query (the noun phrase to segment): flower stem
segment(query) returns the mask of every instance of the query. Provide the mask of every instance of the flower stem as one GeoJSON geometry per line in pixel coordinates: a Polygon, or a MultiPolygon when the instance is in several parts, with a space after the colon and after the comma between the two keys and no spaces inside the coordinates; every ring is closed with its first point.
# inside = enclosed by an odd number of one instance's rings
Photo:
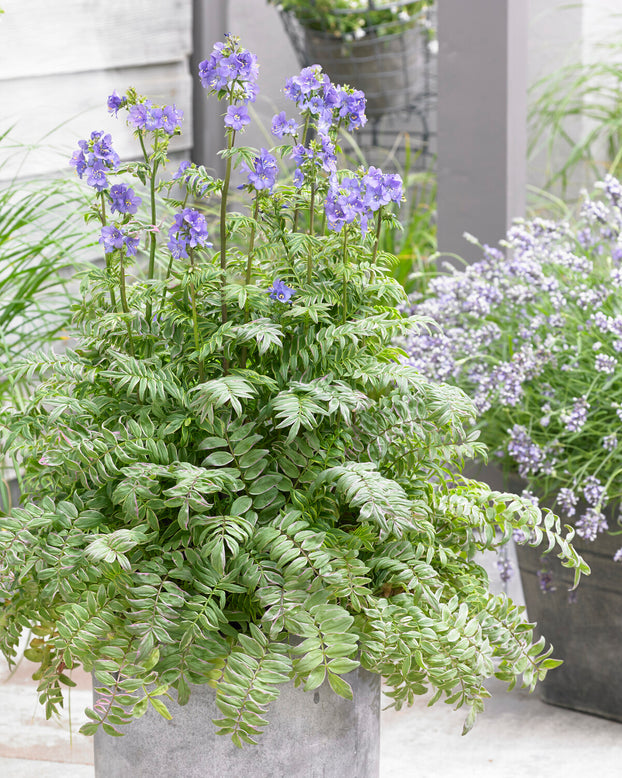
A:
{"type": "MultiPolygon", "coordinates": [[[[308,132],[310,123],[310,115],[308,112],[306,115],[305,122],[301,138],[301,144],[304,146],[306,142],[308,132]]],[[[293,227],[293,232],[297,232],[298,226],[300,206],[297,205],[294,212],[293,227]]]]}
{"type": "Polygon", "coordinates": [[[255,200],[253,215],[253,223],[251,227],[251,231],[249,241],[249,245],[246,269],[245,281],[246,285],[250,285],[252,278],[252,262],[253,258],[256,233],[256,224],[259,212],[259,193],[257,193],[255,200]]]}
{"type": "MultiPolygon", "coordinates": [[[[101,208],[100,218],[103,227],[107,225],[105,206],[105,197],[104,192],[100,192],[101,208]]],[[[116,297],[114,288],[111,284],[109,289],[111,305],[116,310],[117,306],[116,301],[116,297]]],[[[106,269],[109,280],[110,280],[111,270],[109,254],[104,251],[104,256],[106,265],[106,269]]]]}
{"type": "MultiPolygon", "coordinates": [[[[157,215],[155,194],[156,184],[156,176],[158,167],[158,163],[156,159],[151,170],[150,181],[150,218],[151,222],[149,256],[147,276],[149,281],[154,278],[155,270],[156,236],[155,232],[157,215]]],[[[141,147],[146,163],[149,164],[149,157],[146,149],[142,132],[139,132],[139,138],[141,147]]],[[[145,314],[147,322],[151,323],[152,313],[152,304],[150,299],[147,299],[145,314]]]]}
{"type": "MultiPolygon", "coordinates": [[[[232,164],[232,156],[228,153],[226,161],[225,173],[222,192],[220,211],[220,266],[222,274],[221,279],[221,316],[222,324],[227,323],[227,311],[224,293],[224,288],[226,281],[227,257],[227,226],[226,221],[228,192],[230,183],[232,164]]],[[[230,152],[233,147],[235,138],[235,130],[231,129],[229,133],[227,151],[230,152]]]]}
{"type": "MultiPolygon", "coordinates": [[[[232,164],[232,157],[229,153],[226,160],[225,175],[223,182],[222,194],[220,212],[220,257],[221,279],[221,322],[224,326],[228,319],[228,316],[225,292],[227,261],[227,226],[226,221],[228,192],[230,183],[232,164]]],[[[233,147],[235,138],[235,130],[231,129],[229,132],[227,150],[230,152],[233,147]]],[[[226,376],[228,373],[228,359],[223,355],[223,371],[226,376]]]]}
{"type": "MultiPolygon", "coordinates": [[[[314,216],[315,194],[315,186],[312,182],[311,186],[311,190],[309,212],[309,235],[313,237],[314,229],[314,216]]],[[[313,251],[310,246],[307,261],[307,284],[310,284],[312,280],[313,258],[313,251]]]]}
{"type": "MultiPolygon", "coordinates": [[[[192,310],[193,328],[195,347],[198,354],[200,347],[200,340],[198,324],[198,318],[196,304],[196,294],[193,280],[190,279],[189,286],[192,310]]],[[[198,358],[199,378],[202,383],[205,378],[203,358],[198,358]]],[[[190,247],[188,250],[189,254],[191,268],[190,269],[192,275],[195,269],[194,258],[194,251],[190,247]]]]}
{"type": "Polygon", "coordinates": [[[119,260],[120,280],[119,289],[122,309],[126,317],[126,325],[128,333],[129,352],[132,357],[135,353],[133,338],[129,318],[129,307],[127,302],[126,287],[126,282],[123,251],[121,251],[119,260]]]}
{"type": "Polygon", "coordinates": [[[381,228],[382,222],[381,218],[382,208],[380,208],[377,213],[376,218],[376,227],[372,258],[372,263],[375,263],[377,256],[381,228]]]}
{"type": "MultiPolygon", "coordinates": [[[[252,264],[254,253],[254,249],[256,233],[256,224],[259,212],[259,193],[256,193],[253,215],[253,222],[250,235],[245,277],[245,282],[246,286],[250,286],[252,279],[252,264]]],[[[240,367],[245,369],[247,358],[247,347],[245,344],[240,351],[240,367]]],[[[246,298],[245,305],[244,319],[245,323],[249,321],[250,317],[248,298],[246,298]]]]}
{"type": "Polygon", "coordinates": [[[346,324],[347,318],[347,243],[347,226],[344,224],[343,231],[343,283],[342,296],[343,316],[342,320],[343,324],[346,324]]]}

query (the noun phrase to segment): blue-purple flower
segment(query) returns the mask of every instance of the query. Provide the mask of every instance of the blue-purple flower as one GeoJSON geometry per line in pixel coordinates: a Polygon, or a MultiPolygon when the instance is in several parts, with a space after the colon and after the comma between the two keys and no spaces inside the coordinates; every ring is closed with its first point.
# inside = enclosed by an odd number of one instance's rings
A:
{"type": "Polygon", "coordinates": [[[303,113],[311,114],[316,118],[318,131],[325,134],[341,125],[350,131],[363,127],[366,123],[365,107],[366,101],[362,91],[332,83],[319,65],[313,65],[303,69],[300,74],[287,80],[284,90],[285,95],[294,102],[303,113]]]}
{"type": "Polygon", "coordinates": [[[390,174],[384,175],[381,170],[372,166],[363,174],[359,173],[359,177],[350,176],[338,181],[335,175],[331,177],[328,191],[325,202],[325,211],[329,229],[339,232],[345,224],[350,224],[357,218],[364,233],[367,229],[369,221],[375,212],[391,202],[399,202],[402,198],[402,183],[399,175],[390,174]]]}
{"type": "Polygon", "coordinates": [[[109,191],[109,196],[112,213],[117,212],[123,214],[136,214],[138,207],[142,201],[140,197],[136,194],[130,186],[123,184],[114,184],[109,191]]]}
{"type": "Polygon", "coordinates": [[[167,134],[172,135],[180,129],[183,116],[183,112],[174,105],[166,106],[161,107],[153,104],[149,99],[129,107],[128,122],[140,130],[147,131],[151,131],[164,130],[167,134]]]}
{"type": "Polygon", "coordinates": [[[191,167],[192,163],[188,160],[185,160],[180,163],[176,173],[172,176],[173,180],[185,179],[186,171],[191,167]]]}
{"type": "Polygon", "coordinates": [[[261,148],[260,153],[253,161],[250,167],[244,163],[241,168],[247,172],[247,180],[252,187],[257,190],[266,190],[270,193],[276,182],[278,174],[278,167],[276,158],[264,148],[261,148]]]}
{"type": "Polygon", "coordinates": [[[258,64],[256,56],[239,45],[239,40],[234,36],[228,35],[226,41],[216,43],[209,57],[199,63],[199,74],[202,86],[210,93],[227,92],[230,102],[237,103],[246,103],[255,101],[257,93],[258,64]]]}
{"type": "Polygon", "coordinates": [[[298,125],[295,119],[288,119],[285,111],[282,111],[273,117],[271,125],[271,131],[274,136],[282,139],[285,135],[289,135],[295,138],[298,132],[298,125]]]}
{"type": "Polygon", "coordinates": [[[126,255],[131,256],[136,255],[139,244],[139,238],[128,235],[122,228],[112,225],[102,226],[99,242],[103,245],[105,254],[112,253],[116,250],[125,249],[126,255]]]}
{"type": "Polygon", "coordinates": [[[228,127],[236,131],[240,131],[251,122],[246,104],[228,105],[224,120],[224,124],[228,127]]]}
{"type": "Polygon", "coordinates": [[[78,142],[79,149],[75,151],[69,163],[76,167],[77,174],[82,179],[85,175],[87,184],[100,192],[108,187],[107,174],[115,171],[120,163],[120,158],[113,148],[111,136],[102,132],[94,131],[91,135],[89,140],[82,140],[78,142]]]}
{"type": "Polygon", "coordinates": [[[115,89],[112,94],[107,98],[107,107],[109,112],[117,116],[119,110],[124,107],[127,103],[127,98],[124,96],[119,96],[115,89]]]}
{"type": "Polygon", "coordinates": [[[272,286],[268,291],[269,297],[274,300],[285,303],[290,303],[292,298],[295,293],[294,289],[288,286],[280,279],[275,279],[272,286]]]}
{"type": "Polygon", "coordinates": [[[187,208],[175,216],[173,225],[169,228],[168,235],[169,239],[167,245],[174,258],[188,258],[188,248],[194,249],[198,246],[211,247],[212,245],[208,240],[208,232],[205,216],[195,209],[187,208]]]}

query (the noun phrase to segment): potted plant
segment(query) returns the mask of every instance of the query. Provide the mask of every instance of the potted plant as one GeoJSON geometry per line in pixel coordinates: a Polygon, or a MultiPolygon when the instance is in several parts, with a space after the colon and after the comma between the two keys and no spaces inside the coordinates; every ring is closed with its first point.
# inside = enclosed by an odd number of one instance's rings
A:
{"type": "Polygon", "coordinates": [[[294,141],[271,151],[236,147],[235,140],[248,122],[248,104],[256,94],[257,60],[230,36],[199,67],[204,88],[223,99],[227,139],[225,180],[215,180],[200,166],[183,162],[172,178],[166,174],[168,140],[180,130],[181,116],[174,106],[157,106],[131,90],[109,97],[109,109],[133,125],[144,159],[121,165],[110,136],[95,131],[72,158],[78,174],[96,190],[91,217],[98,229],[106,263],[84,275],[83,300],[75,311],[76,346],[62,354],[37,354],[15,366],[16,374],[38,377],[27,407],[4,415],[6,450],[18,460],[22,475],[22,504],[0,520],[0,647],[11,661],[24,628],[33,630],[27,657],[38,663],[39,695],[50,716],[61,705],[70,670],[79,665],[94,673],[97,698],[82,732],[98,735],[96,770],[99,776],[130,762],[134,774],[224,774],[209,719],[237,745],[257,740],[279,695],[307,707],[278,713],[284,728],[273,733],[274,750],[229,750],[222,757],[236,774],[281,775],[298,759],[314,768],[374,775],[378,768],[378,683],[366,692],[370,677],[385,677],[387,694],[397,708],[432,687],[451,704],[468,706],[467,730],[483,706],[485,679],[494,674],[513,685],[518,678],[531,687],[558,663],[524,621],[522,608],[489,592],[486,572],[473,561],[477,550],[496,547],[520,529],[535,543],[544,540],[577,575],[587,571],[553,513],[460,475],[462,460],[484,450],[470,429],[475,408],[461,391],[429,381],[403,363],[392,341],[419,324],[396,311],[406,297],[389,272],[394,258],[378,250],[379,233],[401,195],[400,179],[377,170],[337,171],[335,141],[340,124],[352,130],[363,122],[364,104],[354,90],[332,84],[318,66],[304,71],[286,85],[301,118],[274,117],[273,132],[294,141]],[[354,710],[359,699],[371,710],[371,742],[364,746],[337,721],[354,710]],[[233,173],[251,204],[246,214],[228,211],[233,173]],[[323,711],[324,729],[308,734],[312,707],[323,711]],[[294,176],[279,181],[280,158],[294,160],[294,176]],[[336,721],[325,708],[330,697],[343,702],[336,721]],[[138,219],[140,197],[154,208],[145,222],[138,219]],[[172,213],[156,213],[157,193],[166,197],[172,213]],[[165,717],[141,729],[149,708],[165,717]],[[128,737],[110,744],[132,720],[128,737]]]}
{"type": "Polygon", "coordinates": [[[412,108],[416,100],[426,90],[424,74],[428,53],[434,34],[430,13],[434,0],[398,0],[394,2],[371,0],[267,0],[279,9],[286,30],[303,66],[319,63],[333,81],[350,85],[363,91],[367,100],[367,114],[374,119],[395,111],[412,108]]]}
{"type": "Polygon", "coordinates": [[[510,476],[552,508],[576,527],[578,546],[594,572],[584,587],[568,596],[566,578],[552,564],[518,549],[528,613],[555,645],[565,665],[541,686],[545,700],[622,720],[622,678],[615,668],[622,620],[619,563],[622,559],[618,511],[622,494],[622,452],[618,442],[622,405],[620,354],[622,350],[621,184],[608,175],[591,196],[585,194],[578,216],[567,213],[557,220],[536,219],[514,223],[501,250],[484,245],[482,261],[432,280],[426,293],[412,298],[406,310],[435,319],[437,330],[413,333],[407,339],[408,362],[432,379],[453,382],[472,396],[479,411],[483,441],[489,444],[495,462],[510,476]]]}

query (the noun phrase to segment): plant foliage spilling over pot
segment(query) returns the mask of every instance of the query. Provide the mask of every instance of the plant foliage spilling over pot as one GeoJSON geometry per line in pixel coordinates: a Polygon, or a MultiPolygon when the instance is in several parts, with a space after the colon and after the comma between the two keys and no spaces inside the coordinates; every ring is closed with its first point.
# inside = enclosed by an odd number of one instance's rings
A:
{"type": "Polygon", "coordinates": [[[289,80],[286,91],[300,110],[300,120],[277,114],[273,131],[294,142],[273,150],[238,148],[234,142],[248,122],[248,104],[256,95],[257,62],[230,36],[199,67],[203,86],[223,101],[227,139],[225,180],[215,180],[201,167],[184,162],[171,179],[165,178],[168,142],[180,129],[181,116],[174,106],[158,106],[133,92],[111,95],[108,109],[128,118],[144,159],[121,165],[109,136],[98,132],[81,142],[72,162],[96,193],[91,217],[98,225],[106,263],[84,276],[84,298],[75,315],[77,346],[61,355],[37,353],[15,369],[39,380],[25,411],[5,416],[6,448],[22,464],[23,503],[0,521],[0,645],[11,661],[24,628],[34,633],[26,656],[38,663],[39,694],[50,715],[59,707],[70,669],[80,665],[95,674],[101,697],[82,731],[116,734],[151,705],[167,717],[166,698],[174,689],[182,705],[196,683],[216,686],[217,728],[238,743],[253,741],[266,725],[265,712],[286,680],[313,691],[327,678],[336,695],[351,697],[343,675],[360,665],[385,677],[389,694],[397,708],[432,687],[450,703],[469,707],[468,728],[487,695],[483,680],[492,675],[531,686],[557,663],[525,622],[522,608],[488,591],[486,572],[472,560],[476,551],[498,546],[520,528],[537,543],[544,539],[578,575],[587,569],[564,535],[558,518],[511,494],[496,493],[459,475],[463,458],[484,452],[471,427],[475,408],[462,391],[430,381],[404,363],[393,340],[427,324],[397,312],[405,293],[389,272],[394,258],[378,250],[378,234],[402,195],[400,178],[375,170],[337,171],[335,139],[340,125],[352,130],[363,122],[364,98],[329,81],[317,66],[289,80]],[[228,212],[229,187],[237,164],[250,205],[247,213],[228,212]],[[171,218],[156,213],[157,194],[173,194],[172,182],[181,189],[181,200],[170,196],[171,218]],[[296,165],[293,182],[279,180],[279,157],[291,157],[296,165]],[[154,204],[148,222],[137,220],[139,198],[154,204]],[[212,225],[205,217],[215,200],[220,214],[212,225]]]}
{"type": "MultiPolygon", "coordinates": [[[[579,214],[555,221],[538,218],[513,224],[502,250],[483,246],[483,259],[462,271],[436,277],[425,294],[410,298],[409,312],[434,318],[439,326],[435,331],[410,333],[405,344],[410,364],[432,379],[453,382],[472,395],[479,412],[484,439],[506,472],[518,473],[538,496],[546,498],[558,513],[574,523],[578,535],[591,542],[616,525],[606,519],[604,509],[617,510],[622,497],[622,450],[618,432],[622,415],[622,394],[620,387],[622,340],[622,184],[608,175],[591,196],[585,195],[579,214]]],[[[622,549],[614,557],[622,560],[622,549]]]]}

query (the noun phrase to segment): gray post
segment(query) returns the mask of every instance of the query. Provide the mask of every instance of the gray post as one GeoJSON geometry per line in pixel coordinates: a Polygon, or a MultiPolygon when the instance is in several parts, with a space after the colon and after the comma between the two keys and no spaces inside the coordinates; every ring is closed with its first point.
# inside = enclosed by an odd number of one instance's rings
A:
{"type": "Polygon", "coordinates": [[[191,61],[193,84],[193,149],[192,158],[195,163],[204,165],[218,176],[222,176],[224,172],[224,165],[217,152],[225,147],[225,134],[218,101],[213,97],[208,100],[205,91],[201,86],[198,76],[198,66],[201,61],[208,57],[215,42],[222,40],[228,29],[228,0],[193,0],[193,50],[191,61]]]}
{"type": "Polygon", "coordinates": [[[503,236],[512,218],[524,215],[526,182],[526,115],[528,3],[522,0],[441,0],[438,4],[439,46],[438,109],[438,246],[441,254],[457,254],[469,262],[481,256],[481,252],[462,238],[465,231],[475,235],[481,243],[495,244],[503,236]]]}

